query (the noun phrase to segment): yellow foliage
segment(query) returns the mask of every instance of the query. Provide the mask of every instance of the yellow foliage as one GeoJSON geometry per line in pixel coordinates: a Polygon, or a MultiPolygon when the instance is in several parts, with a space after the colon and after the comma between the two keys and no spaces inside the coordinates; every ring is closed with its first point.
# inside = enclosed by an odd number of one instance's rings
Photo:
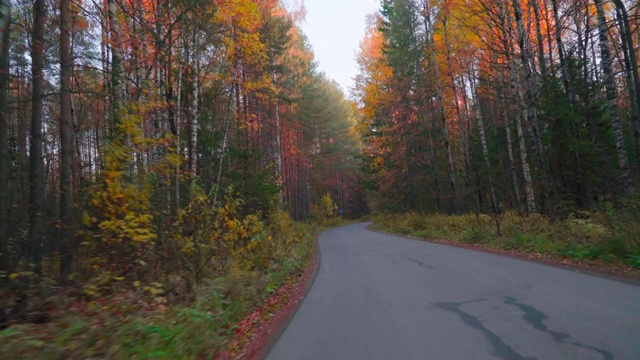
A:
{"type": "Polygon", "coordinates": [[[268,252],[266,248],[269,240],[265,225],[260,219],[260,214],[250,214],[242,217],[240,210],[243,203],[238,197],[234,196],[232,189],[227,189],[222,204],[215,206],[207,195],[198,190],[189,205],[179,212],[176,224],[172,227],[173,231],[171,238],[172,243],[165,245],[170,249],[177,252],[176,256],[169,256],[174,261],[173,265],[178,267],[180,271],[189,273],[186,279],[189,286],[197,285],[205,278],[225,273],[230,267],[232,262],[249,270],[268,266],[268,252]]]}
{"type": "Polygon", "coordinates": [[[326,225],[329,219],[336,217],[338,213],[338,207],[333,201],[330,194],[327,191],[320,200],[319,204],[312,206],[310,216],[314,219],[319,221],[326,225]]]}
{"type": "Polygon", "coordinates": [[[144,137],[141,127],[142,115],[132,108],[120,117],[115,138],[110,142],[104,155],[105,168],[93,191],[88,207],[83,215],[85,251],[99,255],[94,258],[90,267],[98,271],[96,283],[84,290],[89,293],[100,291],[102,281],[124,281],[125,277],[136,277],[140,275],[136,270],[142,268],[144,263],[140,260],[151,241],[157,238],[149,203],[151,184],[143,178],[135,178],[131,176],[135,152],[140,152],[150,145],[164,145],[165,139],[148,139],[144,137]],[[103,271],[110,272],[108,277],[103,271]]]}

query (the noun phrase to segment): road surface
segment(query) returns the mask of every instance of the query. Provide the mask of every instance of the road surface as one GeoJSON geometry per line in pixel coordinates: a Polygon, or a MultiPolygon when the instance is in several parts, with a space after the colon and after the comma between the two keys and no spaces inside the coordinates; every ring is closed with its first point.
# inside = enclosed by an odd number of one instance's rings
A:
{"type": "Polygon", "coordinates": [[[516,259],[458,248],[384,235],[366,230],[365,223],[329,230],[319,238],[321,261],[319,273],[310,291],[281,337],[268,355],[268,360],[339,359],[456,359],[640,359],[640,286],[516,259]]]}

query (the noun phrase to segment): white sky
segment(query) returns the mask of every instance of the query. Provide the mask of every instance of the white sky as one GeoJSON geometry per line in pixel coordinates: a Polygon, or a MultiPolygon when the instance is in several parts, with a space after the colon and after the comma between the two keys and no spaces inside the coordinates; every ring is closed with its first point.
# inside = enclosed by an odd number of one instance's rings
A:
{"type": "Polygon", "coordinates": [[[376,12],[379,8],[380,0],[303,0],[306,8],[306,21],[301,24],[302,30],[307,36],[313,48],[316,60],[319,64],[319,70],[323,71],[328,77],[337,81],[347,94],[354,83],[353,79],[357,72],[356,56],[365,31],[365,17],[369,14],[376,12]]]}

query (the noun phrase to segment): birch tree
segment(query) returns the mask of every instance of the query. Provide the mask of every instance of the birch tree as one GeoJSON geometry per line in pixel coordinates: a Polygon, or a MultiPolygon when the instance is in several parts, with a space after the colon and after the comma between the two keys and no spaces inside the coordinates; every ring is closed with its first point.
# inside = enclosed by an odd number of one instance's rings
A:
{"type": "Polygon", "coordinates": [[[608,27],[602,0],[594,0],[597,12],[600,53],[600,64],[603,75],[603,81],[606,92],[607,101],[607,105],[613,130],[615,144],[619,168],[621,173],[621,184],[625,195],[629,196],[634,193],[632,177],[625,148],[624,138],[621,119],[620,119],[617,101],[617,93],[612,65],[612,59],[610,53],[608,35],[608,27]]]}

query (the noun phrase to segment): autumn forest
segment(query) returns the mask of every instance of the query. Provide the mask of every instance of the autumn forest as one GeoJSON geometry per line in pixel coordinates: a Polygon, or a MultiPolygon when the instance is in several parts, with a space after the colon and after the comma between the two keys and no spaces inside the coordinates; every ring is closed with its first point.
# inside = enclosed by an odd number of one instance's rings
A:
{"type": "MultiPolygon", "coordinates": [[[[359,70],[348,93],[317,68],[312,48],[300,27],[306,14],[303,2],[285,6],[277,0],[0,0],[0,286],[10,295],[0,297],[0,329],[32,323],[49,323],[38,349],[24,339],[30,328],[1,333],[9,346],[0,351],[37,352],[55,357],[127,357],[161,348],[169,355],[175,339],[197,339],[200,331],[218,334],[180,352],[190,357],[239,351],[228,344],[238,334],[229,329],[267,296],[277,292],[308,264],[314,251],[313,236],[319,229],[372,214],[485,215],[496,220],[498,234],[502,215],[558,221],[580,217],[591,225],[591,214],[625,214],[631,221],[639,216],[640,150],[640,5],[632,0],[382,0],[378,12],[367,17],[367,29],[356,55],[359,70]],[[75,329],[52,309],[76,311],[77,329],[90,334],[97,314],[108,312],[114,316],[100,320],[100,327],[118,327],[117,338],[96,343],[78,338],[71,349],[50,339],[75,329]],[[137,350],[113,345],[145,335],[167,338],[148,328],[170,330],[178,317],[187,323],[184,332],[137,350]],[[138,316],[143,311],[158,314],[120,328],[120,319],[138,316]],[[215,327],[204,321],[214,315],[215,327]]],[[[621,256],[640,263],[640,239],[621,236],[621,256]]]]}
{"type": "Polygon", "coordinates": [[[577,209],[585,210],[602,201],[623,201],[633,195],[640,168],[639,80],[638,76],[639,8],[636,3],[620,1],[461,1],[448,0],[435,3],[422,1],[384,1],[380,16],[371,19],[370,28],[359,55],[360,70],[355,89],[363,118],[365,170],[377,191],[383,206],[393,211],[408,210],[453,213],[473,211],[496,212],[512,209],[528,213],[565,213],[577,209]]]}

